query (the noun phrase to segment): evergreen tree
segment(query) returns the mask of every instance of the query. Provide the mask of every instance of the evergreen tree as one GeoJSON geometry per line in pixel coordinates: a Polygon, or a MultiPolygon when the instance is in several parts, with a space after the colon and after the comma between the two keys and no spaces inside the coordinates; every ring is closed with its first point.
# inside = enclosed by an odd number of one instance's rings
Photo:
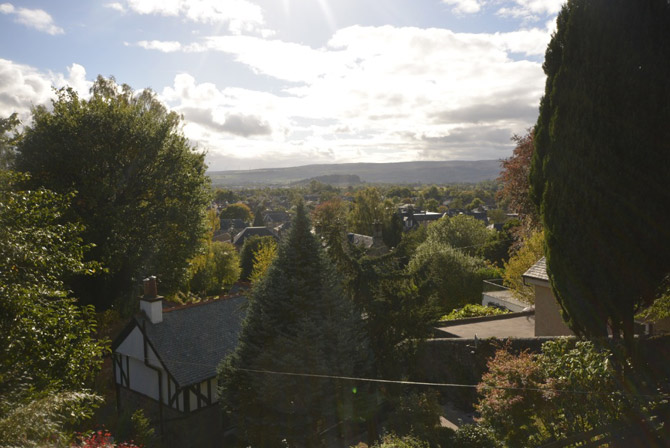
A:
{"type": "Polygon", "coordinates": [[[544,67],[547,77],[545,94],[541,102],[531,172],[531,191],[534,202],[539,206],[545,230],[547,265],[553,289],[573,330],[582,335],[606,336],[608,323],[616,336],[632,337],[634,309],[652,299],[665,274],[670,271],[670,259],[662,248],[670,248],[670,190],[667,186],[670,158],[670,7],[667,0],[569,0],[558,16],[557,29],[547,49],[544,67]]]}
{"type": "Polygon", "coordinates": [[[352,414],[355,395],[355,384],[326,378],[278,374],[273,372],[352,376],[360,372],[368,356],[361,319],[343,295],[332,268],[315,237],[310,232],[311,226],[301,203],[289,233],[280,245],[276,258],[261,281],[254,287],[247,315],[236,351],[223,362],[220,372],[220,393],[222,406],[238,429],[240,437],[255,446],[271,447],[282,446],[282,439],[290,446],[322,446],[321,433],[352,414]]]}

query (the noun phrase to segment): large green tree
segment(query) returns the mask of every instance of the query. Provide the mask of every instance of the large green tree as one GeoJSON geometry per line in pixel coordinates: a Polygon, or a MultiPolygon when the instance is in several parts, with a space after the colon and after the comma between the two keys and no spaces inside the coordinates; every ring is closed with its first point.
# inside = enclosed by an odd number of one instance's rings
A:
{"type": "Polygon", "coordinates": [[[540,210],[545,231],[548,272],[554,292],[572,329],[583,335],[606,336],[608,324],[616,336],[632,337],[634,308],[653,299],[663,278],[670,270],[670,261],[664,248],[670,247],[670,190],[667,185],[670,168],[670,27],[670,4],[665,0],[569,0],[558,16],[557,29],[547,49],[544,67],[547,79],[535,133],[535,150],[531,171],[531,194],[540,210]]]}
{"type": "Polygon", "coordinates": [[[91,401],[98,398],[86,391],[100,367],[107,343],[95,339],[96,321],[93,307],[79,307],[69,295],[62,279],[74,273],[89,273],[98,268],[96,264],[83,262],[83,255],[87,247],[80,238],[81,226],[61,220],[73,198],[42,189],[32,191],[19,189],[18,185],[26,176],[0,169],[0,446],[32,446],[62,432],[65,424],[81,416],[89,415],[91,401]]]}
{"type": "Polygon", "coordinates": [[[107,272],[90,278],[78,277],[72,284],[80,300],[105,307],[135,291],[133,286],[142,275],[155,274],[162,280],[162,291],[170,292],[185,280],[189,259],[197,252],[201,238],[206,230],[205,212],[209,199],[208,179],[205,175],[204,154],[194,151],[180,130],[181,120],[177,114],[166,109],[149,89],[136,93],[127,85],[118,86],[114,80],[99,77],[92,87],[90,100],[83,99],[71,88],[58,90],[52,108],[36,107],[33,111],[33,122],[26,130],[17,148],[17,170],[31,173],[30,187],[42,186],[60,193],[78,192],[67,218],[71,221],[85,224],[84,241],[95,245],[86,257],[103,262],[107,272]]]}
{"type": "Polygon", "coordinates": [[[260,282],[254,287],[237,349],[222,365],[219,378],[221,402],[227,414],[237,426],[240,436],[253,446],[275,447],[282,446],[323,446],[322,432],[351,415],[356,396],[352,389],[355,385],[349,382],[317,377],[284,374],[342,375],[349,376],[360,374],[368,355],[360,316],[343,295],[331,265],[317,240],[310,232],[311,226],[301,203],[288,235],[280,244],[276,258],[260,282]]]}

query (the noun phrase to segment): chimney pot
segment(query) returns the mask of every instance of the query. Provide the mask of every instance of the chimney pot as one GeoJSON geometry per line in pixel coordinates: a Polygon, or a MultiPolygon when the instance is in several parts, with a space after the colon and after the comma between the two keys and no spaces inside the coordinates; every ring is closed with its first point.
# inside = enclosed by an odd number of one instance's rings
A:
{"type": "Polygon", "coordinates": [[[155,276],[151,276],[143,280],[144,292],[144,298],[153,298],[157,297],[157,284],[155,276]]]}

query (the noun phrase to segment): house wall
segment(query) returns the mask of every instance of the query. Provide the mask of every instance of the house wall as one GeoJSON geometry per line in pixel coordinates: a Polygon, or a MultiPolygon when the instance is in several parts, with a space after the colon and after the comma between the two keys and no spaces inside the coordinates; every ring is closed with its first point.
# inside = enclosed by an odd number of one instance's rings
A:
{"type": "Polygon", "coordinates": [[[562,317],[560,307],[555,298],[552,292],[548,282],[534,282],[535,296],[535,336],[570,336],[575,334],[567,327],[562,317]]]}
{"type": "Polygon", "coordinates": [[[159,391],[158,379],[159,373],[145,364],[144,355],[144,337],[139,328],[135,327],[115,351],[115,359],[114,366],[115,382],[120,385],[157,401],[162,397],[163,404],[180,412],[190,412],[213,405],[218,401],[216,378],[212,378],[195,385],[191,388],[180,389],[159,360],[151,346],[147,344],[147,360],[150,365],[160,370],[162,387],[159,391]]]}

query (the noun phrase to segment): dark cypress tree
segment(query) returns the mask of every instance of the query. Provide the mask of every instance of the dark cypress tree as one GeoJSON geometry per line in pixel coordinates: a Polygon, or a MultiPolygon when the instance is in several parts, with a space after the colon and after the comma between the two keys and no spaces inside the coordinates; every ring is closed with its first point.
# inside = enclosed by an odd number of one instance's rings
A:
{"type": "Polygon", "coordinates": [[[353,382],[315,377],[287,375],[270,372],[351,376],[361,373],[368,356],[360,314],[355,313],[350,301],[343,296],[332,267],[319,244],[310,231],[310,222],[301,203],[288,236],[280,244],[277,256],[261,282],[254,288],[237,350],[223,362],[220,371],[220,397],[224,410],[238,429],[239,437],[253,446],[266,447],[282,446],[283,439],[291,446],[322,446],[322,432],[351,415],[356,397],[353,382]]]}
{"type": "Polygon", "coordinates": [[[558,16],[556,32],[547,49],[544,67],[547,78],[545,95],[541,101],[531,173],[531,194],[540,211],[545,229],[547,264],[553,289],[573,330],[585,336],[606,336],[608,324],[617,338],[622,335],[629,341],[633,333],[633,317],[636,307],[652,300],[663,277],[670,271],[670,223],[670,190],[667,184],[670,172],[670,10],[668,0],[569,0],[558,16]]]}

